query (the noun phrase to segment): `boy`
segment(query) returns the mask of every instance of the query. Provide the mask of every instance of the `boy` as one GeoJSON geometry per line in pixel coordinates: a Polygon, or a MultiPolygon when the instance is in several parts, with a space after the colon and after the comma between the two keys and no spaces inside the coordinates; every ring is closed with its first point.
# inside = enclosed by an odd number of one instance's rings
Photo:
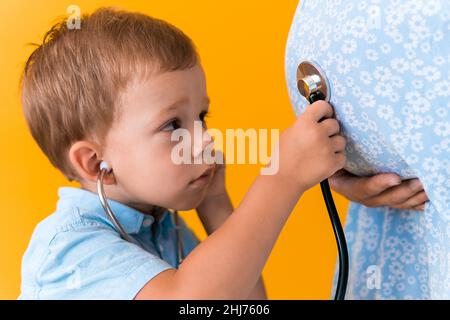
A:
{"type": "MultiPolygon", "coordinates": [[[[57,210],[37,226],[23,259],[21,299],[265,299],[265,293],[260,275],[281,230],[302,193],[343,167],[345,162],[345,139],[339,135],[339,123],[332,118],[332,107],[324,102],[316,102],[279,137],[279,169],[276,174],[257,177],[240,205],[234,210],[225,188],[224,165],[176,164],[170,158],[175,143],[171,139],[171,133],[181,127],[193,133],[195,120],[204,122],[209,107],[204,74],[196,51],[190,39],[170,24],[141,14],[109,9],[101,9],[81,18],[81,29],[68,30],[64,22],[57,24],[47,34],[42,45],[31,55],[24,70],[22,99],[26,119],[34,138],[52,163],[70,180],[79,181],[81,188],[60,188],[57,210]],[[176,230],[172,215],[165,208],[180,210],[196,209],[209,237],[200,244],[181,219],[182,242],[186,258],[180,266],[176,265],[176,230]],[[104,182],[109,203],[126,232],[142,245],[138,246],[121,238],[104,213],[96,193],[96,183],[102,161],[106,161],[113,169],[104,182]]],[[[207,146],[192,146],[192,158],[201,158],[207,146]]]]}

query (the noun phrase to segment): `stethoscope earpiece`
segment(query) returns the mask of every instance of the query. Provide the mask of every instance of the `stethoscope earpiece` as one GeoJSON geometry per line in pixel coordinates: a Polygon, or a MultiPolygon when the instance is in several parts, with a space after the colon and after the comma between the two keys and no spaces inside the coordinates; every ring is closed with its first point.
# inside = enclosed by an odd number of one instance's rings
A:
{"type": "MultiPolygon", "coordinates": [[[[111,166],[105,161],[101,161],[99,168],[100,168],[100,172],[97,178],[97,192],[102,206],[107,216],[123,239],[127,241],[135,244],[141,246],[134,238],[127,234],[110,207],[107,200],[103,185],[103,181],[106,174],[110,173],[112,170],[111,166]]],[[[181,228],[180,228],[178,211],[173,209],[167,209],[174,217],[176,228],[177,255],[177,262],[179,266],[184,260],[184,253],[181,234],[181,228]]]]}
{"type": "Polygon", "coordinates": [[[101,160],[100,166],[100,170],[106,170],[108,173],[112,171],[112,169],[107,162],[103,160],[102,162],[101,160]]]}

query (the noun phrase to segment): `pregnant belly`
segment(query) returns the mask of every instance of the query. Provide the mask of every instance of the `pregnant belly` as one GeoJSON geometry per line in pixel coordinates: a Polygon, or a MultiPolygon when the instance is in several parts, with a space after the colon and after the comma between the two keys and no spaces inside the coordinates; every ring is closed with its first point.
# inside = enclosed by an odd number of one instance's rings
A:
{"type": "Polygon", "coordinates": [[[395,172],[403,178],[421,177],[428,173],[423,163],[437,161],[448,154],[450,124],[448,120],[450,89],[450,25],[449,18],[450,14],[448,1],[379,1],[375,6],[363,1],[324,1],[302,0],[295,14],[287,42],[285,66],[289,95],[297,116],[303,112],[307,103],[297,90],[296,77],[297,65],[304,60],[312,60],[321,66],[328,78],[330,84],[331,100],[337,118],[340,122],[343,134],[347,139],[347,161],[345,169],[357,175],[371,175],[382,172],[395,172]]]}

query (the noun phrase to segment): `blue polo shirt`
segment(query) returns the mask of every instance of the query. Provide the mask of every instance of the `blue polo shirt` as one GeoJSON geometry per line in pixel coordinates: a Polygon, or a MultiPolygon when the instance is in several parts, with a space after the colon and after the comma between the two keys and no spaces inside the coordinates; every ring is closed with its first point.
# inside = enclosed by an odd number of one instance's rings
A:
{"type": "MultiPolygon", "coordinates": [[[[69,187],[61,187],[58,191],[59,198],[55,212],[38,224],[34,231],[22,261],[22,278],[20,299],[133,299],[142,287],[151,279],[164,270],[177,267],[176,227],[173,215],[170,211],[166,211],[158,222],[153,217],[114,200],[108,200],[109,205],[126,232],[138,241],[141,247],[122,239],[104,212],[97,194],[84,189],[69,187]]],[[[180,225],[184,256],[194,249],[199,241],[180,216],[179,221],[180,225]]]]}

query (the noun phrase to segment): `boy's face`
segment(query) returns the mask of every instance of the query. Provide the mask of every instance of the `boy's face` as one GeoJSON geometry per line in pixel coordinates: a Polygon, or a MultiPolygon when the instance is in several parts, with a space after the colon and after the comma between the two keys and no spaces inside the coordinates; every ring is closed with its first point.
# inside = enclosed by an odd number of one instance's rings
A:
{"type": "MultiPolygon", "coordinates": [[[[206,89],[205,76],[201,66],[197,65],[192,68],[178,71],[161,73],[142,81],[135,80],[124,92],[119,112],[119,118],[108,132],[104,154],[104,159],[108,160],[113,172],[116,183],[110,187],[117,188],[117,198],[128,204],[145,211],[148,204],[181,210],[187,210],[197,207],[203,198],[213,175],[211,173],[204,183],[190,183],[195,179],[202,175],[207,169],[211,169],[214,165],[200,164],[175,164],[171,157],[172,149],[180,142],[171,140],[171,133],[178,128],[189,130],[193,142],[194,133],[194,120],[203,121],[209,107],[209,101],[206,89]]],[[[209,142],[194,146],[192,141],[191,149],[193,162],[195,157],[201,158],[205,147],[209,142]]],[[[202,133],[207,129],[204,125],[202,133]]]]}

